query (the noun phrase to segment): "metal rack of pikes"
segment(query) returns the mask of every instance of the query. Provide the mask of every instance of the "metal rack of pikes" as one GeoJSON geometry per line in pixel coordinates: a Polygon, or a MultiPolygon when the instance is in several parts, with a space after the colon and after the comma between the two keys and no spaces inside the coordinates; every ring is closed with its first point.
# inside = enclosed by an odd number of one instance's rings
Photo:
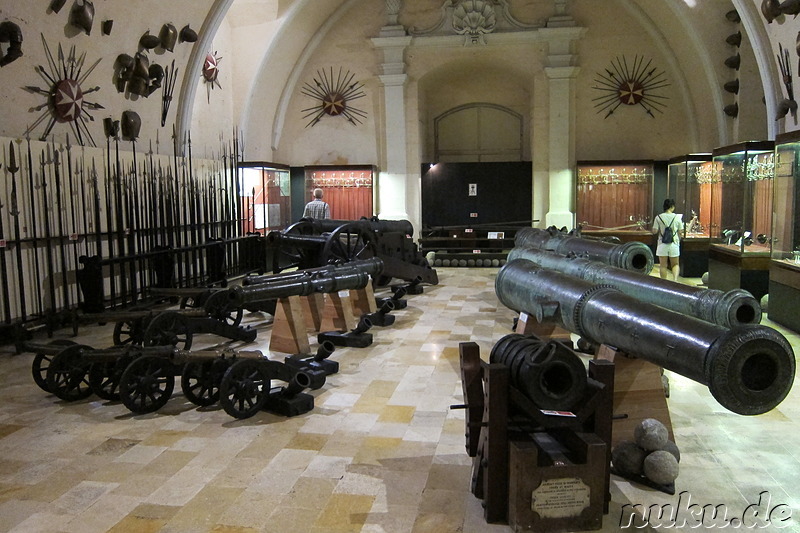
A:
{"type": "Polygon", "coordinates": [[[208,406],[218,402],[228,414],[241,420],[264,410],[285,416],[294,416],[313,410],[314,396],[302,391],[319,389],[325,384],[327,376],[338,372],[339,363],[329,358],[337,346],[359,348],[371,346],[374,335],[368,331],[374,326],[388,327],[396,321],[391,311],[406,308],[406,294],[419,294],[422,288],[417,281],[392,285],[386,296],[376,298],[372,282],[382,275],[384,265],[380,257],[365,259],[268,275],[251,275],[244,278],[242,284],[204,289],[163,289],[162,294],[178,298],[187,308],[124,318],[114,325],[114,346],[98,349],[66,339],[24,343],[24,350],[35,354],[32,364],[33,379],[41,389],[67,402],[83,400],[94,394],[104,400],[120,401],[135,414],[151,413],[166,405],[172,396],[177,377],[186,400],[198,406],[208,406]],[[243,309],[273,314],[269,336],[269,354],[228,344],[192,351],[191,347],[196,333],[211,333],[245,344],[256,340],[258,329],[240,324],[243,309]],[[282,360],[268,358],[274,352],[287,354],[282,360]],[[317,350],[311,350],[310,335],[316,335],[317,350]]]}
{"type": "Polygon", "coordinates": [[[0,192],[0,340],[18,344],[31,336],[31,331],[45,327],[50,337],[57,328],[110,321],[106,313],[156,308],[166,302],[152,291],[157,288],[225,286],[230,278],[252,272],[264,273],[266,266],[262,234],[244,234],[238,175],[239,139],[221,145],[219,156],[211,159],[194,159],[189,135],[182,143],[175,140],[174,155],[159,154],[159,141],[149,143],[147,153],[136,152],[142,143],[122,141],[117,123],[107,125],[106,149],[72,145],[68,136],[64,144],[23,139],[9,140],[3,151],[5,185],[0,192]]]}

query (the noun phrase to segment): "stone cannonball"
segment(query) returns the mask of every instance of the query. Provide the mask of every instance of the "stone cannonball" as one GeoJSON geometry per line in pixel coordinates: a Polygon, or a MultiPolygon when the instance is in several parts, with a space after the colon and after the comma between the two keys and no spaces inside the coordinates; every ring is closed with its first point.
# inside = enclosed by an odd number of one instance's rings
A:
{"type": "Polygon", "coordinates": [[[671,452],[664,450],[658,450],[651,453],[644,459],[643,466],[644,475],[650,480],[657,484],[664,485],[671,483],[677,478],[679,471],[679,467],[678,462],[671,452]]]}
{"type": "Polygon", "coordinates": [[[678,446],[672,441],[668,441],[662,449],[671,453],[675,458],[680,463],[680,452],[678,446]]]}
{"type": "Polygon", "coordinates": [[[625,476],[638,476],[643,474],[643,465],[647,452],[631,441],[620,441],[612,450],[611,457],[613,465],[619,474],[625,476]]]}
{"type": "Polygon", "coordinates": [[[634,439],[637,445],[647,451],[653,451],[662,449],[668,440],[668,431],[664,424],[657,420],[652,418],[648,418],[641,421],[634,430],[634,439]]]}

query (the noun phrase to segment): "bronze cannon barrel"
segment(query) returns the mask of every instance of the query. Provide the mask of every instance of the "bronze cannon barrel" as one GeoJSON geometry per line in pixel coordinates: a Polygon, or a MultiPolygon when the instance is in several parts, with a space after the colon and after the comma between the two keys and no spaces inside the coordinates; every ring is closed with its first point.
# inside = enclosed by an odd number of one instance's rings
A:
{"type": "Polygon", "coordinates": [[[641,242],[634,241],[621,244],[616,244],[594,239],[589,239],[566,234],[553,227],[546,230],[534,228],[523,228],[515,233],[515,247],[524,247],[552,251],[560,255],[575,254],[627,270],[647,274],[651,272],[654,265],[653,253],[649,246],[641,242]]]}
{"type": "Polygon", "coordinates": [[[629,354],[649,361],[707,386],[715,399],[727,409],[742,415],[762,414],[774,408],[785,398],[792,386],[795,370],[795,359],[791,346],[783,336],[772,328],[758,325],[744,325],[729,329],[639,300],[607,285],[598,285],[556,271],[543,268],[526,259],[514,259],[501,268],[495,281],[495,291],[501,303],[515,311],[527,313],[538,318],[551,317],[568,330],[593,343],[612,346],[629,354]]]}
{"type": "Polygon", "coordinates": [[[253,275],[245,277],[242,284],[247,286],[268,283],[280,282],[311,277],[327,277],[351,271],[361,271],[365,272],[374,278],[380,274],[383,270],[384,263],[381,258],[374,257],[372,258],[352,261],[339,265],[328,265],[270,275],[253,275]]]}
{"type": "Polygon", "coordinates": [[[759,324],[763,315],[760,304],[749,292],[742,289],[734,289],[724,292],[719,290],[690,286],[675,282],[626,270],[597,261],[573,256],[562,256],[540,249],[516,247],[508,253],[508,262],[517,259],[526,259],[546,269],[550,269],[594,283],[606,283],[627,294],[643,301],[663,307],[729,328],[745,324],[759,324]]]}
{"type": "Polygon", "coordinates": [[[270,300],[292,296],[304,296],[316,293],[327,293],[350,289],[358,289],[366,287],[370,280],[369,274],[363,271],[351,271],[340,275],[325,277],[298,279],[293,279],[275,283],[264,283],[256,285],[231,287],[228,291],[228,299],[237,306],[241,306],[247,303],[270,300]]]}

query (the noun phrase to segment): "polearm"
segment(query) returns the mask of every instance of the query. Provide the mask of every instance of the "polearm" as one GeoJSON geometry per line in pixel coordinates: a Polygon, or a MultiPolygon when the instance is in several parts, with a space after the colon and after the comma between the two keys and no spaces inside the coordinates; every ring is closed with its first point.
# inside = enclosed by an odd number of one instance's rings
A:
{"type": "Polygon", "coordinates": [[[80,175],[78,179],[80,184],[81,206],[83,222],[84,250],[84,255],[89,256],[89,229],[90,225],[89,220],[89,212],[87,204],[87,198],[85,168],[85,153],[83,151],[79,166],[76,166],[76,173],[80,175]]]}
{"type": "MultiPolygon", "coordinates": [[[[67,239],[72,241],[73,257],[73,266],[77,269],[79,253],[78,252],[78,231],[76,214],[79,204],[73,200],[75,195],[74,182],[74,177],[72,167],[71,147],[68,133],[66,137],[67,168],[68,176],[68,195],[70,203],[71,232],[67,239]]],[[[76,286],[76,303],[79,305],[81,301],[81,292],[76,286]]]]}
{"type": "Polygon", "coordinates": [[[138,262],[139,286],[144,294],[146,286],[146,260],[143,255],[145,250],[144,241],[144,226],[141,213],[140,180],[139,178],[135,138],[131,139],[132,145],[132,167],[134,222],[136,230],[135,240],[140,258],[138,262]]]}
{"type": "Polygon", "coordinates": [[[126,300],[127,288],[125,257],[125,243],[123,205],[123,180],[124,180],[120,158],[119,149],[119,138],[115,136],[115,203],[116,211],[115,216],[117,235],[119,259],[120,281],[120,301],[123,306],[126,300]]]}
{"type": "MultiPolygon", "coordinates": [[[[27,321],[27,316],[25,296],[25,282],[22,261],[22,246],[19,219],[20,214],[17,203],[17,192],[16,173],[19,169],[16,163],[16,159],[12,140],[9,143],[9,159],[6,165],[6,169],[12,174],[12,185],[10,201],[10,214],[14,219],[14,227],[16,246],[17,275],[20,306],[20,315],[23,322],[27,321]]],[[[6,272],[3,272],[4,277],[6,272]]]]}
{"type": "Polygon", "coordinates": [[[124,171],[122,185],[124,212],[124,222],[125,228],[124,232],[127,242],[127,251],[128,271],[130,278],[131,297],[129,302],[133,303],[136,301],[138,292],[136,276],[136,268],[135,229],[132,208],[133,196],[131,188],[135,173],[125,172],[124,171]]]}
{"type": "Polygon", "coordinates": [[[30,142],[30,136],[26,135],[28,171],[30,209],[31,235],[31,245],[33,249],[34,259],[34,268],[33,270],[36,274],[36,278],[33,282],[37,292],[38,315],[43,315],[43,302],[41,290],[42,290],[39,273],[38,241],[36,212],[37,210],[35,189],[36,189],[34,176],[32,152],[30,142]]]}
{"type": "Polygon", "coordinates": [[[106,240],[108,257],[110,298],[110,305],[112,309],[115,305],[116,297],[116,287],[115,270],[113,262],[114,252],[114,245],[112,203],[112,188],[111,181],[112,177],[111,164],[111,147],[110,142],[111,138],[110,134],[107,138],[106,165],[104,179],[104,192],[106,219],[106,240]]]}
{"type": "MultiPolygon", "coordinates": [[[[170,181],[173,200],[175,203],[174,224],[173,228],[175,245],[178,250],[182,250],[181,231],[181,198],[182,198],[180,186],[178,166],[178,156],[173,144],[173,170],[174,178],[170,181]]],[[[180,287],[183,283],[183,274],[184,252],[180,251],[177,256],[177,286],[180,287]]]]}
{"type": "Polygon", "coordinates": [[[93,156],[92,161],[91,180],[94,191],[94,220],[95,242],[95,253],[100,259],[102,256],[102,234],[100,208],[100,193],[98,181],[98,174],[96,168],[96,164],[93,156]]]}
{"type": "Polygon", "coordinates": [[[61,269],[63,304],[65,309],[69,309],[70,305],[69,289],[67,271],[67,262],[64,241],[64,228],[62,212],[60,164],[60,149],[55,149],[55,143],[53,143],[54,182],[55,186],[57,218],[57,224],[59,251],[61,269]]]}
{"type": "Polygon", "coordinates": [[[3,206],[1,199],[0,202],[0,275],[2,275],[3,301],[4,319],[5,323],[10,324],[11,320],[10,298],[7,272],[6,243],[4,235],[2,210],[3,206]]]}
{"type": "Polygon", "coordinates": [[[47,147],[47,157],[45,160],[45,153],[43,149],[41,159],[41,177],[42,201],[41,205],[44,216],[44,221],[45,245],[48,286],[50,292],[51,304],[50,312],[55,313],[57,305],[56,301],[52,251],[51,241],[52,237],[50,229],[49,204],[47,196],[47,182],[45,174],[45,166],[52,162],[49,151],[49,144],[47,147]]]}

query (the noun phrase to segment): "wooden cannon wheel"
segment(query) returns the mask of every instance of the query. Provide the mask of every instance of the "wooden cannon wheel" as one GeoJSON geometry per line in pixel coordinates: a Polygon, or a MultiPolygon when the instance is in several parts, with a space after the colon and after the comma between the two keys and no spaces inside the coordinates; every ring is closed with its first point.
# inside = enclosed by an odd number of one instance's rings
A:
{"type": "Polygon", "coordinates": [[[123,345],[130,344],[139,346],[142,345],[144,332],[150,317],[152,316],[152,310],[146,307],[140,306],[132,306],[129,311],[134,312],[141,312],[141,316],[130,317],[116,322],[113,331],[113,341],[115,345],[123,345]]]}
{"type": "Polygon", "coordinates": [[[251,417],[263,408],[268,398],[271,387],[271,375],[267,367],[263,362],[252,359],[241,359],[227,369],[220,385],[220,403],[226,412],[234,418],[243,419],[251,417]]]}
{"type": "MultiPolygon", "coordinates": [[[[273,273],[279,273],[285,270],[309,268],[314,265],[315,250],[302,245],[293,244],[290,239],[280,243],[275,250],[273,257],[273,273]]],[[[315,235],[315,231],[311,223],[305,220],[301,220],[285,228],[281,233],[288,236],[311,236],[315,235]]]]}
{"type": "Polygon", "coordinates": [[[377,256],[377,250],[372,233],[356,223],[349,223],[338,227],[328,235],[323,246],[320,257],[322,265],[331,264],[341,264],[356,260],[362,260],[377,256]]]}
{"type": "MultiPolygon", "coordinates": [[[[37,352],[32,362],[32,375],[35,383],[44,391],[50,393],[51,391],[47,384],[47,372],[52,361],[55,356],[45,352],[37,352]]],[[[68,339],[55,339],[48,344],[55,346],[61,346],[65,348],[76,344],[75,342],[68,339]]]]}
{"type": "Polygon", "coordinates": [[[122,374],[130,363],[137,357],[130,353],[124,353],[114,360],[93,363],[89,370],[89,383],[92,390],[96,395],[102,399],[109,401],[120,401],[119,386],[122,374]]]}
{"type": "Polygon", "coordinates": [[[243,308],[231,306],[229,296],[227,291],[219,291],[208,296],[204,302],[203,307],[210,317],[236,327],[240,326],[243,316],[243,308]]]}
{"type": "Polygon", "coordinates": [[[119,386],[120,397],[124,405],[132,412],[139,414],[154,412],[162,407],[167,403],[173,392],[175,383],[175,368],[172,362],[165,357],[154,355],[145,355],[137,358],[125,369],[121,376],[119,386]]]}
{"type": "Polygon", "coordinates": [[[217,402],[220,396],[220,388],[223,377],[233,361],[229,358],[216,358],[199,361],[190,361],[184,366],[181,378],[181,389],[188,400],[197,406],[210,406],[217,402]]]}
{"type": "Polygon", "coordinates": [[[93,393],[88,380],[88,365],[83,359],[83,351],[92,348],[86,345],[74,344],[59,352],[52,360],[47,371],[47,386],[50,392],[65,401],[74,401],[87,398],[93,393]]]}
{"type": "Polygon", "coordinates": [[[143,340],[143,346],[176,346],[184,350],[190,350],[192,343],[192,333],[189,323],[189,319],[180,313],[173,311],[165,311],[152,318],[144,331],[143,340]]]}

